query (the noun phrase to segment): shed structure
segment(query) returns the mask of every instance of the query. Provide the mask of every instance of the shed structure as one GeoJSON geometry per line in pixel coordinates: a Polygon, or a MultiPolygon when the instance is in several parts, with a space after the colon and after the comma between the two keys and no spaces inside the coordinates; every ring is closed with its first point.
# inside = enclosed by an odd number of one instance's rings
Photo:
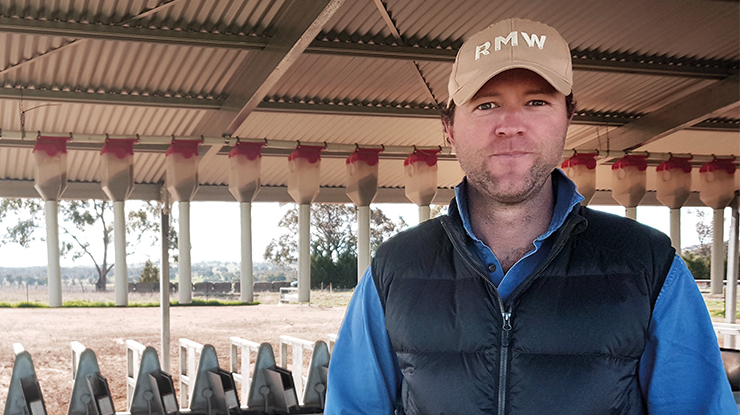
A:
{"type": "MultiPolygon", "coordinates": [[[[687,198],[678,205],[703,205],[701,167],[713,162],[723,163],[728,176],[740,162],[740,5],[735,1],[583,1],[261,0],[177,0],[71,1],[0,0],[0,175],[0,197],[45,198],[50,241],[54,240],[58,199],[114,199],[121,213],[126,199],[176,201],[181,217],[180,274],[189,270],[188,203],[201,200],[238,201],[242,204],[243,254],[242,287],[251,286],[250,203],[254,201],[295,202],[301,204],[301,270],[299,276],[299,299],[308,302],[307,244],[308,204],[315,202],[360,204],[360,271],[369,263],[367,204],[416,201],[423,218],[428,203],[447,204],[463,175],[443,134],[438,113],[447,101],[447,80],[458,48],[470,35],[503,18],[518,17],[541,21],[557,29],[569,42],[572,51],[577,111],[568,133],[563,159],[588,152],[596,160],[593,204],[614,204],[612,165],[625,156],[638,157],[647,165],[644,197],[637,198],[640,204],[660,204],[658,164],[681,156],[691,166],[687,198]],[[116,140],[134,140],[131,163],[114,172],[130,172],[132,188],[104,191],[110,177],[100,149],[116,140]],[[63,148],[53,154],[67,154],[47,178],[59,178],[58,187],[44,194],[34,188],[36,171],[53,168],[33,148],[49,138],[63,148]],[[229,153],[245,155],[242,179],[233,176],[229,153]],[[434,171],[414,176],[404,165],[412,165],[422,157],[434,171]],[[348,172],[352,169],[378,181],[361,189],[348,172]],[[364,152],[363,165],[351,167],[350,156],[364,152]],[[256,154],[236,150],[240,143],[256,147],[256,154]]],[[[737,272],[737,201],[740,173],[723,182],[731,197],[723,206],[715,206],[715,218],[722,217],[725,207],[734,202],[730,270],[737,272]]],[[[49,248],[49,284],[59,278],[58,246],[49,248]]],[[[180,302],[189,302],[189,275],[181,275],[180,302]]],[[[61,292],[49,295],[52,306],[61,306],[61,292]]],[[[120,261],[125,261],[125,241],[117,241],[120,261]]],[[[721,289],[722,274],[713,274],[714,288],[721,289]]],[[[120,230],[124,220],[120,212],[116,220],[120,230]]],[[[126,305],[125,290],[116,299],[126,305]]]]}

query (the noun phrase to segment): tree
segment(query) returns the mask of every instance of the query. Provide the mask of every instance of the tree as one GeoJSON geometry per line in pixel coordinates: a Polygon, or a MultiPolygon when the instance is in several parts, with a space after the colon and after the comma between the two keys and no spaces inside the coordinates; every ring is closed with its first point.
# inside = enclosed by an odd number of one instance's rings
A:
{"type": "Polygon", "coordinates": [[[152,264],[151,260],[147,259],[144,265],[139,282],[144,283],[159,283],[159,269],[152,264]]]}
{"type": "MultiPolygon", "coordinates": [[[[357,239],[355,230],[357,217],[356,207],[349,205],[324,204],[311,204],[311,279],[314,287],[331,283],[338,287],[352,287],[356,284],[357,268],[357,239]]],[[[280,221],[278,226],[287,229],[287,233],[268,243],[264,256],[265,260],[283,266],[294,266],[297,261],[298,210],[295,206],[288,211],[280,221]]],[[[374,253],[382,242],[396,232],[406,227],[404,222],[394,223],[378,209],[371,209],[371,251],[374,253]]]]}
{"type": "MultiPolygon", "coordinates": [[[[713,230],[711,225],[707,223],[707,217],[705,211],[699,209],[695,209],[691,212],[697,216],[697,222],[695,227],[700,244],[684,250],[682,257],[688,268],[695,279],[711,279],[711,260],[712,250],[713,230]]],[[[727,265],[727,260],[725,254],[724,269],[726,275],[727,265]]],[[[728,243],[724,241],[724,252],[727,252],[727,247],[728,243]]]]}
{"type": "MultiPolygon", "coordinates": [[[[62,256],[71,256],[74,262],[86,256],[93,262],[98,275],[96,291],[105,291],[109,272],[114,266],[113,262],[109,263],[108,250],[113,238],[113,227],[112,222],[113,210],[111,201],[101,200],[74,200],[59,202],[60,222],[60,251],[62,256]]],[[[0,244],[17,243],[26,248],[36,239],[36,232],[44,221],[43,203],[35,199],[0,199],[0,222],[12,215],[18,219],[15,224],[6,228],[6,232],[0,244]]],[[[128,212],[127,234],[136,234],[133,245],[143,242],[146,235],[154,234],[153,244],[158,241],[160,225],[160,203],[145,203],[141,209],[128,212]]],[[[176,233],[171,226],[169,242],[171,250],[177,244],[176,233]]]]}
{"type": "Polygon", "coordinates": [[[713,236],[713,230],[711,225],[707,223],[707,219],[705,211],[701,209],[694,209],[693,212],[697,217],[696,230],[699,241],[699,245],[696,249],[696,254],[700,256],[704,256],[708,257],[711,256],[711,248],[713,236]]]}
{"type": "Polygon", "coordinates": [[[438,216],[446,215],[448,212],[448,205],[431,205],[430,212],[430,218],[434,218],[438,216]]]}

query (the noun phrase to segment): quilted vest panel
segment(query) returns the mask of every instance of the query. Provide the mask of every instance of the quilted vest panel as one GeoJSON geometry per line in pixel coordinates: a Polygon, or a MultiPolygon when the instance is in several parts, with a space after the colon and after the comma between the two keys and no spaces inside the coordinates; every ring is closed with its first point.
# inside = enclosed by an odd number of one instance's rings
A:
{"type": "Polygon", "coordinates": [[[645,414],[636,368],[644,348],[653,306],[669,268],[674,253],[665,235],[629,220],[580,208],[571,215],[558,233],[550,255],[512,294],[503,305],[478,258],[465,248],[466,233],[460,224],[446,217],[426,222],[393,238],[381,247],[372,264],[372,271],[386,315],[386,325],[403,375],[401,401],[406,414],[499,414],[501,395],[505,414],[563,413],[574,414],[645,414]],[[507,348],[502,361],[502,307],[511,313],[511,329],[507,348]],[[499,384],[505,385],[504,393],[499,395],[499,384]]]}

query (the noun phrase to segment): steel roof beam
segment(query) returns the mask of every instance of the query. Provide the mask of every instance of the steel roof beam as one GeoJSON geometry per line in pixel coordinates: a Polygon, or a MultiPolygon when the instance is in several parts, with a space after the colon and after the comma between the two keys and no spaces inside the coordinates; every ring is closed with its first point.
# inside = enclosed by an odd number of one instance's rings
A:
{"type": "Polygon", "coordinates": [[[196,128],[197,133],[205,135],[231,135],[236,131],[288,69],[302,53],[344,1],[344,0],[293,0],[285,3],[281,9],[275,24],[276,32],[264,49],[251,52],[229,80],[226,90],[231,91],[223,107],[213,114],[207,115],[196,128]]]}
{"type": "MultiPolygon", "coordinates": [[[[131,42],[143,42],[175,45],[248,50],[263,50],[272,39],[254,36],[146,28],[133,26],[107,25],[0,17],[0,32],[82,39],[92,39],[131,42]]],[[[614,55],[593,51],[572,50],[574,59],[573,66],[575,70],[646,74],[651,75],[690,77],[713,79],[722,79],[737,71],[737,62],[726,60],[707,61],[675,60],[670,58],[638,55],[614,55]]],[[[312,39],[305,49],[305,53],[351,56],[358,57],[453,63],[457,52],[457,49],[443,49],[413,46],[385,45],[316,40],[312,39]]]]}
{"type": "MultiPolygon", "coordinates": [[[[99,182],[68,182],[67,189],[62,196],[63,200],[86,199],[94,198],[103,201],[106,197],[99,182]]],[[[38,194],[34,188],[34,180],[16,180],[0,179],[0,197],[11,198],[39,198],[38,194]]],[[[201,184],[198,191],[192,201],[214,201],[235,202],[226,185],[209,185],[201,184]]],[[[287,191],[287,186],[261,186],[253,202],[275,202],[292,203],[293,201],[287,191]]],[[[160,200],[161,183],[136,183],[128,200],[142,200],[147,201],[160,200]]],[[[314,203],[352,203],[347,196],[345,187],[321,187],[314,203]]],[[[411,203],[405,196],[404,188],[397,188],[379,187],[373,204],[386,203],[411,203]]],[[[590,205],[617,205],[609,190],[597,190],[595,196],[591,201],[590,205]]],[[[454,189],[446,188],[438,188],[437,193],[432,203],[444,205],[454,196],[454,189]]],[[[657,199],[655,191],[649,190],[641,201],[639,206],[663,206],[657,199]]],[[[699,192],[692,192],[684,206],[695,207],[704,206],[699,197],[699,192]]]]}
{"type": "MultiPolygon", "coordinates": [[[[673,133],[699,123],[711,117],[715,113],[727,110],[740,104],[740,77],[738,73],[721,81],[712,84],[685,97],[675,101],[618,128],[610,133],[609,150],[631,150],[652,142],[673,133]]],[[[582,142],[571,144],[575,149],[606,149],[597,139],[589,139],[582,142]]]]}
{"type": "MultiPolygon", "coordinates": [[[[398,107],[363,105],[310,104],[306,103],[262,102],[255,111],[261,112],[294,113],[330,115],[346,115],[432,119],[440,119],[440,111],[436,109],[413,107],[398,107]]],[[[573,124],[581,125],[620,126],[636,121],[636,119],[623,114],[595,113],[582,112],[574,114],[573,124]]],[[[689,129],[699,129],[711,131],[740,131],[740,125],[736,122],[723,122],[719,121],[711,122],[703,120],[690,126],[689,129]]]]}
{"type": "Polygon", "coordinates": [[[14,99],[35,100],[39,101],[81,104],[124,105],[184,109],[209,110],[218,110],[225,103],[222,99],[187,97],[129,94],[103,93],[41,89],[0,88],[0,99],[14,99]]]}
{"type": "MultiPolygon", "coordinates": [[[[0,88],[0,99],[21,99],[34,101],[82,104],[119,105],[181,109],[206,110],[214,111],[220,109],[224,103],[223,99],[188,97],[139,95],[131,94],[94,93],[87,92],[39,89],[0,88]]],[[[294,113],[351,116],[370,116],[439,119],[438,109],[418,107],[402,107],[359,105],[316,104],[272,102],[262,101],[255,110],[261,112],[294,113]]],[[[580,125],[600,125],[621,126],[634,121],[640,117],[629,114],[597,113],[581,112],[574,116],[573,123],[580,125]]],[[[740,131],[740,125],[737,121],[709,120],[693,124],[689,129],[699,129],[711,131],[740,131]]]]}
{"type": "Polygon", "coordinates": [[[259,37],[251,36],[182,31],[178,30],[154,29],[130,26],[93,24],[0,17],[0,32],[8,32],[18,34],[52,36],[69,38],[137,42],[160,43],[175,45],[238,49],[262,49],[268,44],[268,39],[259,37]]]}

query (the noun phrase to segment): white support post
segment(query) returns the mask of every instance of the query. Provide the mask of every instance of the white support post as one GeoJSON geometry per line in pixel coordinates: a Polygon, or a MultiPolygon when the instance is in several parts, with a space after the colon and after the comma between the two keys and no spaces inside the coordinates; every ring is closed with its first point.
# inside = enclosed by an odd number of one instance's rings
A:
{"type": "Polygon", "coordinates": [[[58,221],[58,201],[45,201],[45,213],[47,241],[47,258],[48,262],[47,271],[49,298],[49,307],[60,307],[63,305],[61,288],[62,284],[60,260],[60,251],[58,221]]]}
{"type": "Polygon", "coordinates": [[[358,284],[366,269],[370,264],[371,253],[370,246],[370,206],[358,206],[358,253],[357,262],[358,260],[357,278],[358,284]]]}
{"type": "Polygon", "coordinates": [[[191,249],[190,238],[190,202],[183,201],[178,202],[179,210],[179,233],[178,237],[179,273],[179,300],[180,304],[188,304],[192,303],[192,283],[191,258],[190,254],[191,249]]]}
{"type": "Polygon", "coordinates": [[[430,205],[425,205],[423,206],[419,206],[419,223],[429,220],[431,216],[431,212],[430,205]]]}
{"type": "MultiPolygon", "coordinates": [[[[731,207],[731,219],[729,235],[728,250],[727,287],[725,301],[725,321],[728,323],[736,323],[738,273],[740,262],[740,233],[739,229],[740,215],[738,208],[740,204],[740,196],[736,195],[731,207]]],[[[725,335],[724,343],[724,347],[736,349],[736,336],[725,335]]]]}
{"type": "Polygon", "coordinates": [[[299,232],[298,255],[298,303],[305,303],[310,301],[310,283],[311,283],[310,268],[310,204],[301,204],[299,207],[299,232]]]}
{"type": "Polygon", "coordinates": [[[115,290],[116,306],[128,306],[128,295],[127,297],[128,286],[126,252],[126,237],[125,206],[125,202],[121,201],[113,201],[114,217],[114,237],[115,259],[115,290]]]}
{"type": "Polygon", "coordinates": [[[240,202],[241,224],[241,244],[240,285],[240,301],[244,303],[254,301],[253,288],[254,279],[253,274],[252,241],[251,210],[251,202],[240,202]]]}
{"type": "Polygon", "coordinates": [[[637,216],[637,208],[635,207],[625,207],[625,217],[634,220],[636,220],[637,216]]]}
{"type": "Polygon", "coordinates": [[[170,209],[167,190],[165,188],[162,193],[164,197],[163,206],[161,213],[161,238],[160,290],[161,334],[161,364],[162,368],[165,372],[170,373],[170,293],[169,270],[169,231],[170,209]]]}
{"type": "Polygon", "coordinates": [[[681,239],[681,212],[679,207],[675,209],[670,209],[670,237],[672,244],[676,251],[676,255],[682,256],[681,239]]]}
{"type": "Polygon", "coordinates": [[[710,271],[711,277],[711,294],[721,294],[723,291],[724,275],[724,259],[725,257],[723,235],[724,231],[723,227],[724,223],[724,208],[719,209],[714,209],[713,222],[712,244],[711,263],[710,271]]]}

